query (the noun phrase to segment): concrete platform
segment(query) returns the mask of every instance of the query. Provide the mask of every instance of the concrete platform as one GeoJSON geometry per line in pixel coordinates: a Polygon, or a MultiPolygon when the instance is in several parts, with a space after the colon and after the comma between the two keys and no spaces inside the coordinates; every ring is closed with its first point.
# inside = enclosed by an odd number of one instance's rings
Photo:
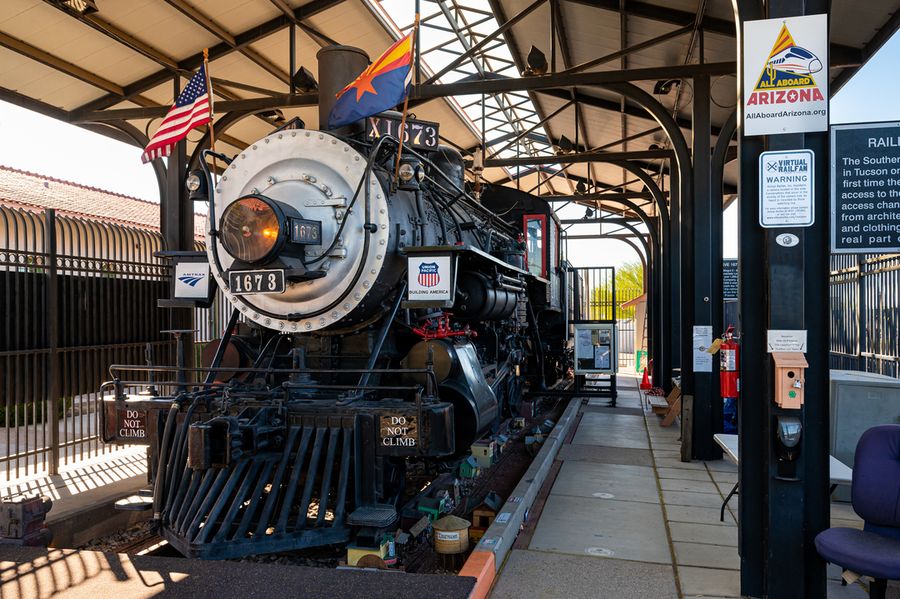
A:
{"type": "Polygon", "coordinates": [[[0,556],[0,595],[4,598],[53,599],[201,599],[205,598],[222,599],[228,597],[275,599],[287,598],[417,599],[424,597],[439,599],[467,599],[476,581],[470,577],[374,571],[355,571],[268,564],[200,561],[174,558],[130,556],[97,552],[4,547],[0,556]]]}
{"type": "Polygon", "coordinates": [[[75,548],[95,538],[126,527],[149,517],[149,512],[129,512],[113,511],[112,504],[118,499],[133,494],[147,485],[146,448],[134,446],[89,455],[84,459],[61,467],[58,475],[36,474],[0,483],[0,497],[6,498],[41,495],[50,497],[53,501],[53,506],[47,517],[47,524],[53,534],[53,547],[64,548],[75,548]]]}
{"type": "Polygon", "coordinates": [[[678,599],[671,566],[619,560],[606,560],[590,557],[550,554],[527,550],[513,550],[504,567],[503,574],[491,594],[492,599],[556,598],[577,599],[594,599],[606,597],[620,599],[678,599]],[[533,576],[536,571],[543,573],[540,577],[533,576]]]}
{"type": "MultiPolygon", "coordinates": [[[[718,519],[722,502],[738,478],[735,465],[725,460],[686,463],[680,461],[680,432],[677,427],[660,428],[658,416],[642,409],[636,379],[619,375],[619,408],[603,408],[586,401],[570,443],[563,444],[557,456],[556,476],[549,478],[541,492],[544,499],[500,570],[490,598],[501,599],[525,597],[556,598],[731,598],[740,596],[740,560],[737,550],[738,535],[737,512],[739,496],[733,497],[722,522],[718,519]]],[[[862,585],[840,586],[840,569],[828,568],[828,599],[862,599],[868,595],[862,585]]],[[[861,527],[861,521],[847,504],[832,505],[832,524],[861,527]]],[[[900,585],[888,589],[888,597],[900,598],[900,585]]]]}

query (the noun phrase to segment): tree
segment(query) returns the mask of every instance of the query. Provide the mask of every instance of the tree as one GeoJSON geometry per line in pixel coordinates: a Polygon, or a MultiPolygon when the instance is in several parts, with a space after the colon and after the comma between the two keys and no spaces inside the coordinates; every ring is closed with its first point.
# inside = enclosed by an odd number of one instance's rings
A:
{"type": "MultiPolygon", "coordinates": [[[[635,318],[635,308],[622,308],[621,304],[635,298],[644,293],[643,283],[644,279],[643,265],[639,263],[627,263],[616,269],[615,278],[616,297],[615,302],[615,316],[617,320],[635,318]]],[[[612,314],[612,305],[613,301],[611,283],[607,281],[590,291],[592,298],[590,310],[592,319],[609,319],[612,314]]]]}

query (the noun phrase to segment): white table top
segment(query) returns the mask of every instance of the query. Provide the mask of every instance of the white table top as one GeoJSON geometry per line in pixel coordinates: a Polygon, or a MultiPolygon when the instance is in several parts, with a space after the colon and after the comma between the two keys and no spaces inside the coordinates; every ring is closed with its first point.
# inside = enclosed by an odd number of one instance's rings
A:
{"type": "MultiPolygon", "coordinates": [[[[714,434],[714,440],[723,450],[728,458],[737,465],[739,461],[739,453],[738,436],[733,434],[720,434],[714,434]]],[[[830,482],[833,484],[850,484],[852,480],[852,469],[841,462],[832,456],[829,456],[830,460],[830,482]]]]}

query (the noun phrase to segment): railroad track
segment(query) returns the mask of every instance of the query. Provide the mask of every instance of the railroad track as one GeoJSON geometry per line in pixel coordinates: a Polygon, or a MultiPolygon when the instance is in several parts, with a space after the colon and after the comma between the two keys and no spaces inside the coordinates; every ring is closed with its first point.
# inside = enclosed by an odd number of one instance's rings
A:
{"type": "Polygon", "coordinates": [[[114,553],[121,553],[131,555],[151,555],[155,552],[168,544],[162,537],[155,533],[149,532],[139,536],[120,545],[114,549],[114,553]]]}

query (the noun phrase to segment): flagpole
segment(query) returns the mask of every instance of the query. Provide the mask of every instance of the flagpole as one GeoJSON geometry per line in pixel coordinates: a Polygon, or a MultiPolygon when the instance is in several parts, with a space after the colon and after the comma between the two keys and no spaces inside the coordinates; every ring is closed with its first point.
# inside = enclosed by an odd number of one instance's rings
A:
{"type": "Polygon", "coordinates": [[[419,89],[421,83],[420,50],[418,36],[418,23],[420,12],[420,0],[415,0],[416,28],[416,36],[414,48],[415,74],[415,84],[417,97],[418,97],[419,89]]]}
{"type": "MultiPolygon", "coordinates": [[[[210,121],[208,125],[210,137],[210,148],[214,153],[216,143],[213,123],[214,117],[214,100],[211,81],[208,64],[208,48],[203,48],[203,58],[204,70],[206,78],[206,84],[210,114],[210,121]]],[[[215,177],[217,168],[215,156],[213,156],[213,177],[215,177]]],[[[215,179],[210,183],[215,186],[215,179]]]]}
{"type": "MultiPolygon", "coordinates": [[[[404,99],[400,128],[399,131],[399,143],[394,176],[395,183],[399,183],[399,170],[405,135],[405,126],[407,118],[409,94],[408,89],[404,99]]],[[[416,6],[417,10],[415,15],[413,45],[414,56],[418,56],[419,32],[419,23],[420,15],[418,11],[418,0],[416,6]]],[[[411,68],[415,66],[418,72],[417,65],[412,65],[411,68]]]]}

